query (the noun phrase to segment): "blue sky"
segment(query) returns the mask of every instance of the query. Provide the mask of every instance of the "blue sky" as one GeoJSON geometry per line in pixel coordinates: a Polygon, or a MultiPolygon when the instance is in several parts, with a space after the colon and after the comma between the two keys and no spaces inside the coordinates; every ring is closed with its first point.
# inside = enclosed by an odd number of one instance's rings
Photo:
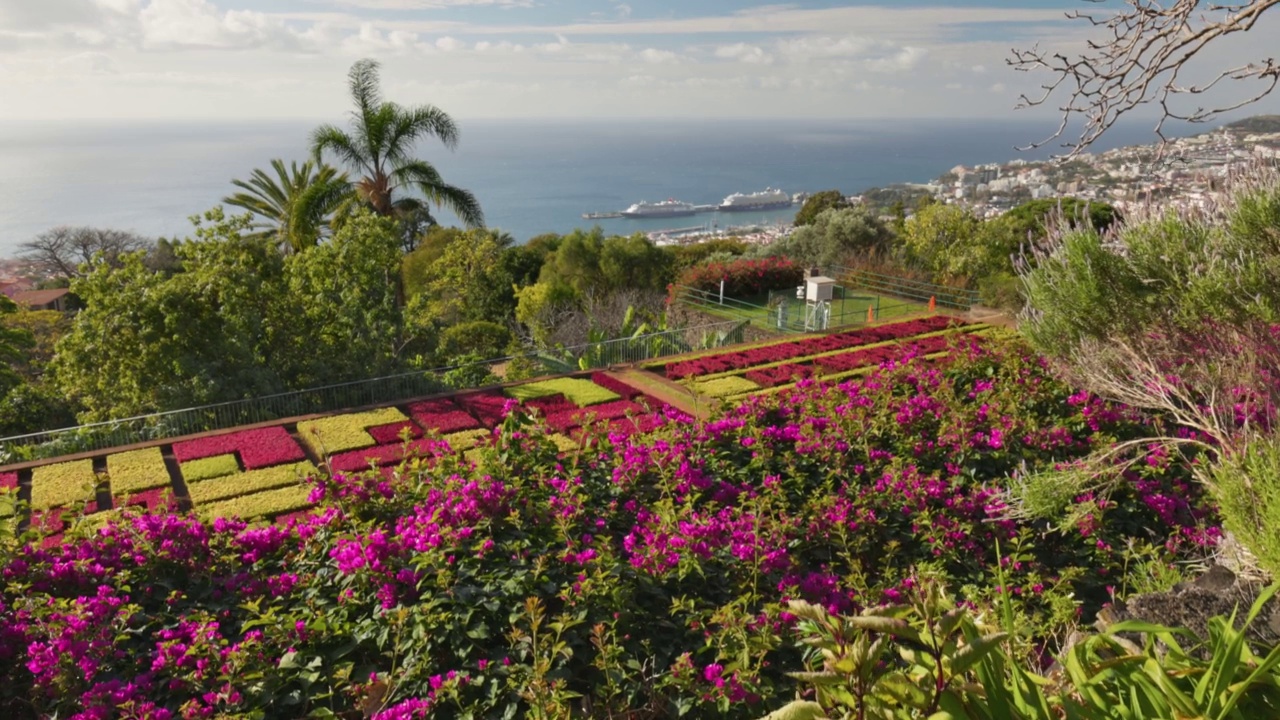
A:
{"type": "MultiPolygon", "coordinates": [[[[1050,76],[1013,72],[1005,63],[1013,46],[1081,53],[1090,34],[1088,23],[1063,17],[1068,8],[1100,9],[1078,0],[941,2],[925,0],[806,0],[788,3],[699,0],[0,0],[0,119],[137,118],[261,119],[330,117],[346,109],[344,74],[354,60],[368,56],[382,61],[385,93],[399,101],[436,103],[457,117],[1003,117],[1012,114],[1020,92],[1031,92],[1050,76]]],[[[1253,31],[1206,58],[1210,71],[1275,54],[1266,38],[1280,36],[1280,12],[1267,15],[1253,31]]],[[[1257,109],[1275,111],[1280,99],[1271,98],[1257,109]]]]}

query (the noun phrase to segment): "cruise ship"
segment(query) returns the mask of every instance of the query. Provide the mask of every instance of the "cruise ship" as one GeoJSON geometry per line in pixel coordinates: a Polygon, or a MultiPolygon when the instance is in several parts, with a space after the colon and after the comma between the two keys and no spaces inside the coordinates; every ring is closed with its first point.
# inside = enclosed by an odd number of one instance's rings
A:
{"type": "Polygon", "coordinates": [[[695,205],[671,199],[656,203],[650,203],[643,201],[632,205],[621,213],[622,217],[635,218],[658,217],[671,217],[690,216],[696,214],[697,210],[695,205]]]}
{"type": "Polygon", "coordinates": [[[718,210],[726,212],[739,211],[754,211],[786,208],[793,205],[792,197],[783,191],[767,187],[765,191],[748,194],[735,193],[725,198],[718,210]]]}

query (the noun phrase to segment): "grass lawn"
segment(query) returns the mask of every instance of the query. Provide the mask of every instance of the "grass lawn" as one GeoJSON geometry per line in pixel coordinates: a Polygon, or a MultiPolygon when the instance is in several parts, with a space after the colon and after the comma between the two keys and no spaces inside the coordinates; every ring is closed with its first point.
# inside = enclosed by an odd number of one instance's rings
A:
{"type": "MultiPolygon", "coordinates": [[[[890,296],[880,296],[850,290],[847,298],[837,298],[832,301],[830,328],[866,324],[867,308],[879,302],[879,311],[876,317],[877,322],[928,312],[927,303],[913,302],[890,296]]],[[[755,326],[777,328],[778,308],[767,308],[768,293],[758,296],[743,298],[726,298],[723,306],[714,300],[700,301],[692,305],[707,314],[731,320],[750,320],[755,326]]],[[[788,305],[785,321],[791,327],[804,325],[804,306],[798,303],[788,305]]]]}

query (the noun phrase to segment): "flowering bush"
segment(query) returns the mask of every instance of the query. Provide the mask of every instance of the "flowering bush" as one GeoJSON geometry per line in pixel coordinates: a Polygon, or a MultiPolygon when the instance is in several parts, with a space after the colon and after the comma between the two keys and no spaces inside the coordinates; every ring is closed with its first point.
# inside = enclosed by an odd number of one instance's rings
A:
{"type": "Polygon", "coordinates": [[[681,273],[672,289],[673,297],[677,287],[682,286],[702,291],[720,293],[720,281],[724,280],[724,292],[726,297],[741,298],[756,296],[767,291],[798,287],[804,280],[804,269],[790,259],[779,257],[754,260],[744,259],[723,263],[713,263],[691,267],[681,273]]]}
{"type": "Polygon", "coordinates": [[[535,708],[546,717],[626,716],[757,717],[795,697],[801,654],[790,642],[793,599],[845,614],[910,593],[916,568],[927,567],[954,589],[958,602],[985,608],[995,597],[1007,598],[1023,626],[1044,637],[1090,615],[1112,596],[1135,552],[1162,562],[1199,556],[1216,538],[1216,518],[1188,477],[1189,457],[1155,457],[1111,496],[1079,499],[1085,523],[1061,532],[1008,514],[1003,489],[1009,475],[1049,468],[1145,432],[1148,418],[1070,391],[1019,346],[997,342],[960,346],[947,364],[891,363],[860,381],[831,385],[808,380],[774,396],[755,398],[706,424],[669,409],[643,418],[651,434],[595,433],[588,451],[567,454],[522,412],[509,416],[493,444],[475,450],[478,467],[436,445],[417,462],[383,472],[316,474],[313,490],[291,486],[202,507],[203,513],[277,516],[316,503],[315,511],[266,528],[171,515],[130,517],[96,531],[74,530],[59,547],[41,548],[37,539],[0,563],[0,717],[422,717],[521,717],[535,708]]]}

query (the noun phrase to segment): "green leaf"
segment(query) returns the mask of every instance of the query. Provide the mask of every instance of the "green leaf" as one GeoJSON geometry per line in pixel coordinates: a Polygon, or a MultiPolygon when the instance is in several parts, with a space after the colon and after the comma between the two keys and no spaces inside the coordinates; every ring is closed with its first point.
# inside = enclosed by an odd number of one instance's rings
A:
{"type": "Polygon", "coordinates": [[[965,646],[954,655],[951,662],[951,671],[956,674],[962,674],[966,672],[993,650],[997,648],[1008,637],[1008,633],[998,632],[981,637],[965,646]]]}
{"type": "Polygon", "coordinates": [[[767,715],[761,720],[824,720],[826,716],[823,709],[819,704],[808,701],[794,701],[786,706],[767,715]]]}

